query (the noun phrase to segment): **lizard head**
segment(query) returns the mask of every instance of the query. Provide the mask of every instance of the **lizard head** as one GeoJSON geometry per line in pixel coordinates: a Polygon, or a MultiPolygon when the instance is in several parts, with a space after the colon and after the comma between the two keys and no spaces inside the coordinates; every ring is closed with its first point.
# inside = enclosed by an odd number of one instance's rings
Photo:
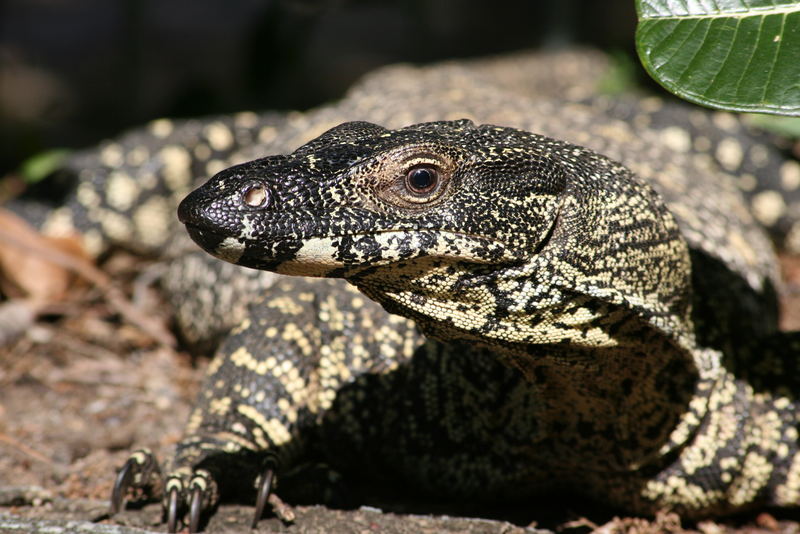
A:
{"type": "Polygon", "coordinates": [[[414,318],[430,334],[440,338],[483,339],[491,337],[514,344],[557,344],[612,345],[618,342],[603,319],[618,309],[633,309],[636,317],[654,318],[664,330],[679,330],[688,310],[688,253],[674,220],[653,190],[639,181],[624,167],[587,149],[526,132],[462,120],[419,124],[393,131],[364,122],[343,123],[286,156],[267,157],[220,172],[182,202],[178,211],[192,238],[213,256],[242,265],[287,274],[346,278],[391,312],[414,318]]]}
{"type": "Polygon", "coordinates": [[[178,213],[195,242],[215,256],[241,265],[295,275],[346,276],[368,269],[425,258],[481,264],[522,260],[544,240],[555,219],[559,192],[564,186],[564,177],[543,157],[524,151],[517,130],[478,126],[466,120],[422,124],[392,131],[364,122],[346,123],[334,128],[289,155],[267,157],[222,171],[182,201],[178,213]]]}

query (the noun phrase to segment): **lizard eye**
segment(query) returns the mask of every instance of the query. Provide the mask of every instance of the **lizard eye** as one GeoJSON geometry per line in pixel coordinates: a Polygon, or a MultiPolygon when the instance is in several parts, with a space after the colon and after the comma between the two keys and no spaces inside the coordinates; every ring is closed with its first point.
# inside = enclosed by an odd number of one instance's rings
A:
{"type": "Polygon", "coordinates": [[[409,170],[405,179],[405,183],[408,190],[415,194],[419,195],[428,193],[436,189],[439,182],[439,173],[435,168],[426,166],[424,167],[416,167],[409,170]]]}
{"type": "Polygon", "coordinates": [[[260,208],[265,207],[268,205],[270,198],[269,191],[263,185],[257,184],[251,184],[242,189],[242,201],[248,206],[254,208],[260,208]]]}
{"type": "Polygon", "coordinates": [[[403,209],[421,212],[437,205],[446,197],[456,168],[455,161],[446,155],[433,154],[417,147],[410,149],[404,147],[400,152],[386,159],[379,168],[376,174],[369,174],[375,182],[374,190],[378,197],[387,203],[403,209]]]}

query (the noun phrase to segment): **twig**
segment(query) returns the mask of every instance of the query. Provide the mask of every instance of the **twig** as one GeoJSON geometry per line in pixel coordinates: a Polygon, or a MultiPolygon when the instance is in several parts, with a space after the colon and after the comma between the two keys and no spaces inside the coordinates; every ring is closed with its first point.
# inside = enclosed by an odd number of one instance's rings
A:
{"type": "Polygon", "coordinates": [[[125,297],[119,289],[115,287],[108,276],[89,262],[80,258],[42,244],[40,240],[24,241],[0,226],[0,240],[21,249],[35,254],[44,260],[69,270],[88,281],[103,292],[109,305],[129,322],[138,327],[159,343],[173,349],[176,345],[174,336],[160,323],[145,315],[133,305],[125,297]]]}
{"type": "Polygon", "coordinates": [[[55,462],[37,451],[31,448],[8,435],[0,433],[0,441],[37,460],[52,466],[56,466],[55,462]]]}

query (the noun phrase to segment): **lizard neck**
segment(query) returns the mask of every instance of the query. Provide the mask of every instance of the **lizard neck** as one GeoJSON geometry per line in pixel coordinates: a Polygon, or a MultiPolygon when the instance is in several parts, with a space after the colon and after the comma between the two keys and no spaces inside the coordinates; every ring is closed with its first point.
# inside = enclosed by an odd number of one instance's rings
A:
{"type": "MultiPolygon", "coordinates": [[[[698,351],[691,337],[654,326],[652,319],[636,313],[626,306],[572,294],[563,306],[533,315],[524,314],[525,305],[501,319],[509,336],[500,336],[496,321],[472,327],[453,328],[453,324],[461,321],[468,325],[470,307],[458,300],[436,302],[430,299],[419,299],[420,312],[408,313],[428,336],[439,339],[456,339],[487,348],[499,360],[522,373],[536,400],[530,407],[531,417],[537,421],[536,450],[551,450],[559,463],[599,472],[623,474],[635,471],[684,446],[696,433],[708,413],[708,398],[719,379],[719,359],[713,351],[698,351]],[[566,447],[572,452],[567,460],[557,453],[566,447]],[[608,447],[602,454],[598,454],[597,446],[608,447]],[[435,314],[443,320],[423,319],[435,314]],[[603,465],[596,464],[603,457],[603,465]]],[[[390,311],[406,299],[402,292],[386,291],[385,285],[380,292],[384,306],[390,311]]],[[[448,269],[445,265],[429,265],[427,271],[432,277],[448,269]]],[[[360,289],[373,299],[377,291],[366,284],[360,289]]],[[[410,306],[403,303],[403,308],[407,314],[410,306]]]]}

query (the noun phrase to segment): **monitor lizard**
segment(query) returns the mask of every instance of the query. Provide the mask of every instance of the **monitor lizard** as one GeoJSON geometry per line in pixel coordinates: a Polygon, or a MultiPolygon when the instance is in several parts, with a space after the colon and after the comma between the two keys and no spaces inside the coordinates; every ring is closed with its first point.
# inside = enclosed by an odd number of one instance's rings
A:
{"type": "MultiPolygon", "coordinates": [[[[165,474],[149,451],[137,451],[120,471],[111,501],[118,510],[128,490],[143,490],[164,499],[171,531],[187,511],[192,532],[223,494],[259,485],[255,521],[261,516],[273,483],[309,452],[319,453],[339,470],[357,469],[391,482],[458,499],[526,499],[554,487],[576,489],[637,514],[667,507],[694,518],[767,504],[794,505],[798,499],[796,337],[777,331],[775,291],[780,284],[772,248],[761,226],[792,243],[792,187],[778,194],[769,179],[791,186],[798,166],[730,115],[703,112],[648,97],[595,98],[568,76],[561,85],[548,68],[571,64],[558,56],[535,55],[417,67],[390,67],[368,77],[339,102],[302,114],[249,114],[187,122],[160,121],[70,160],[80,185],[66,207],[48,215],[42,224],[51,232],[80,228],[90,249],[99,251],[112,242],[175,256],[164,282],[189,342],[200,345],[222,341],[173,462],[165,474]],[[180,215],[195,242],[225,261],[286,274],[329,278],[305,279],[240,270],[195,253],[175,254],[182,235],[171,230],[170,208],[190,190],[193,175],[218,174],[181,204],[180,215]],[[226,165],[291,150],[226,170],[226,165]]],[[[599,64],[597,56],[573,56],[574,74],[599,64]]]]}

